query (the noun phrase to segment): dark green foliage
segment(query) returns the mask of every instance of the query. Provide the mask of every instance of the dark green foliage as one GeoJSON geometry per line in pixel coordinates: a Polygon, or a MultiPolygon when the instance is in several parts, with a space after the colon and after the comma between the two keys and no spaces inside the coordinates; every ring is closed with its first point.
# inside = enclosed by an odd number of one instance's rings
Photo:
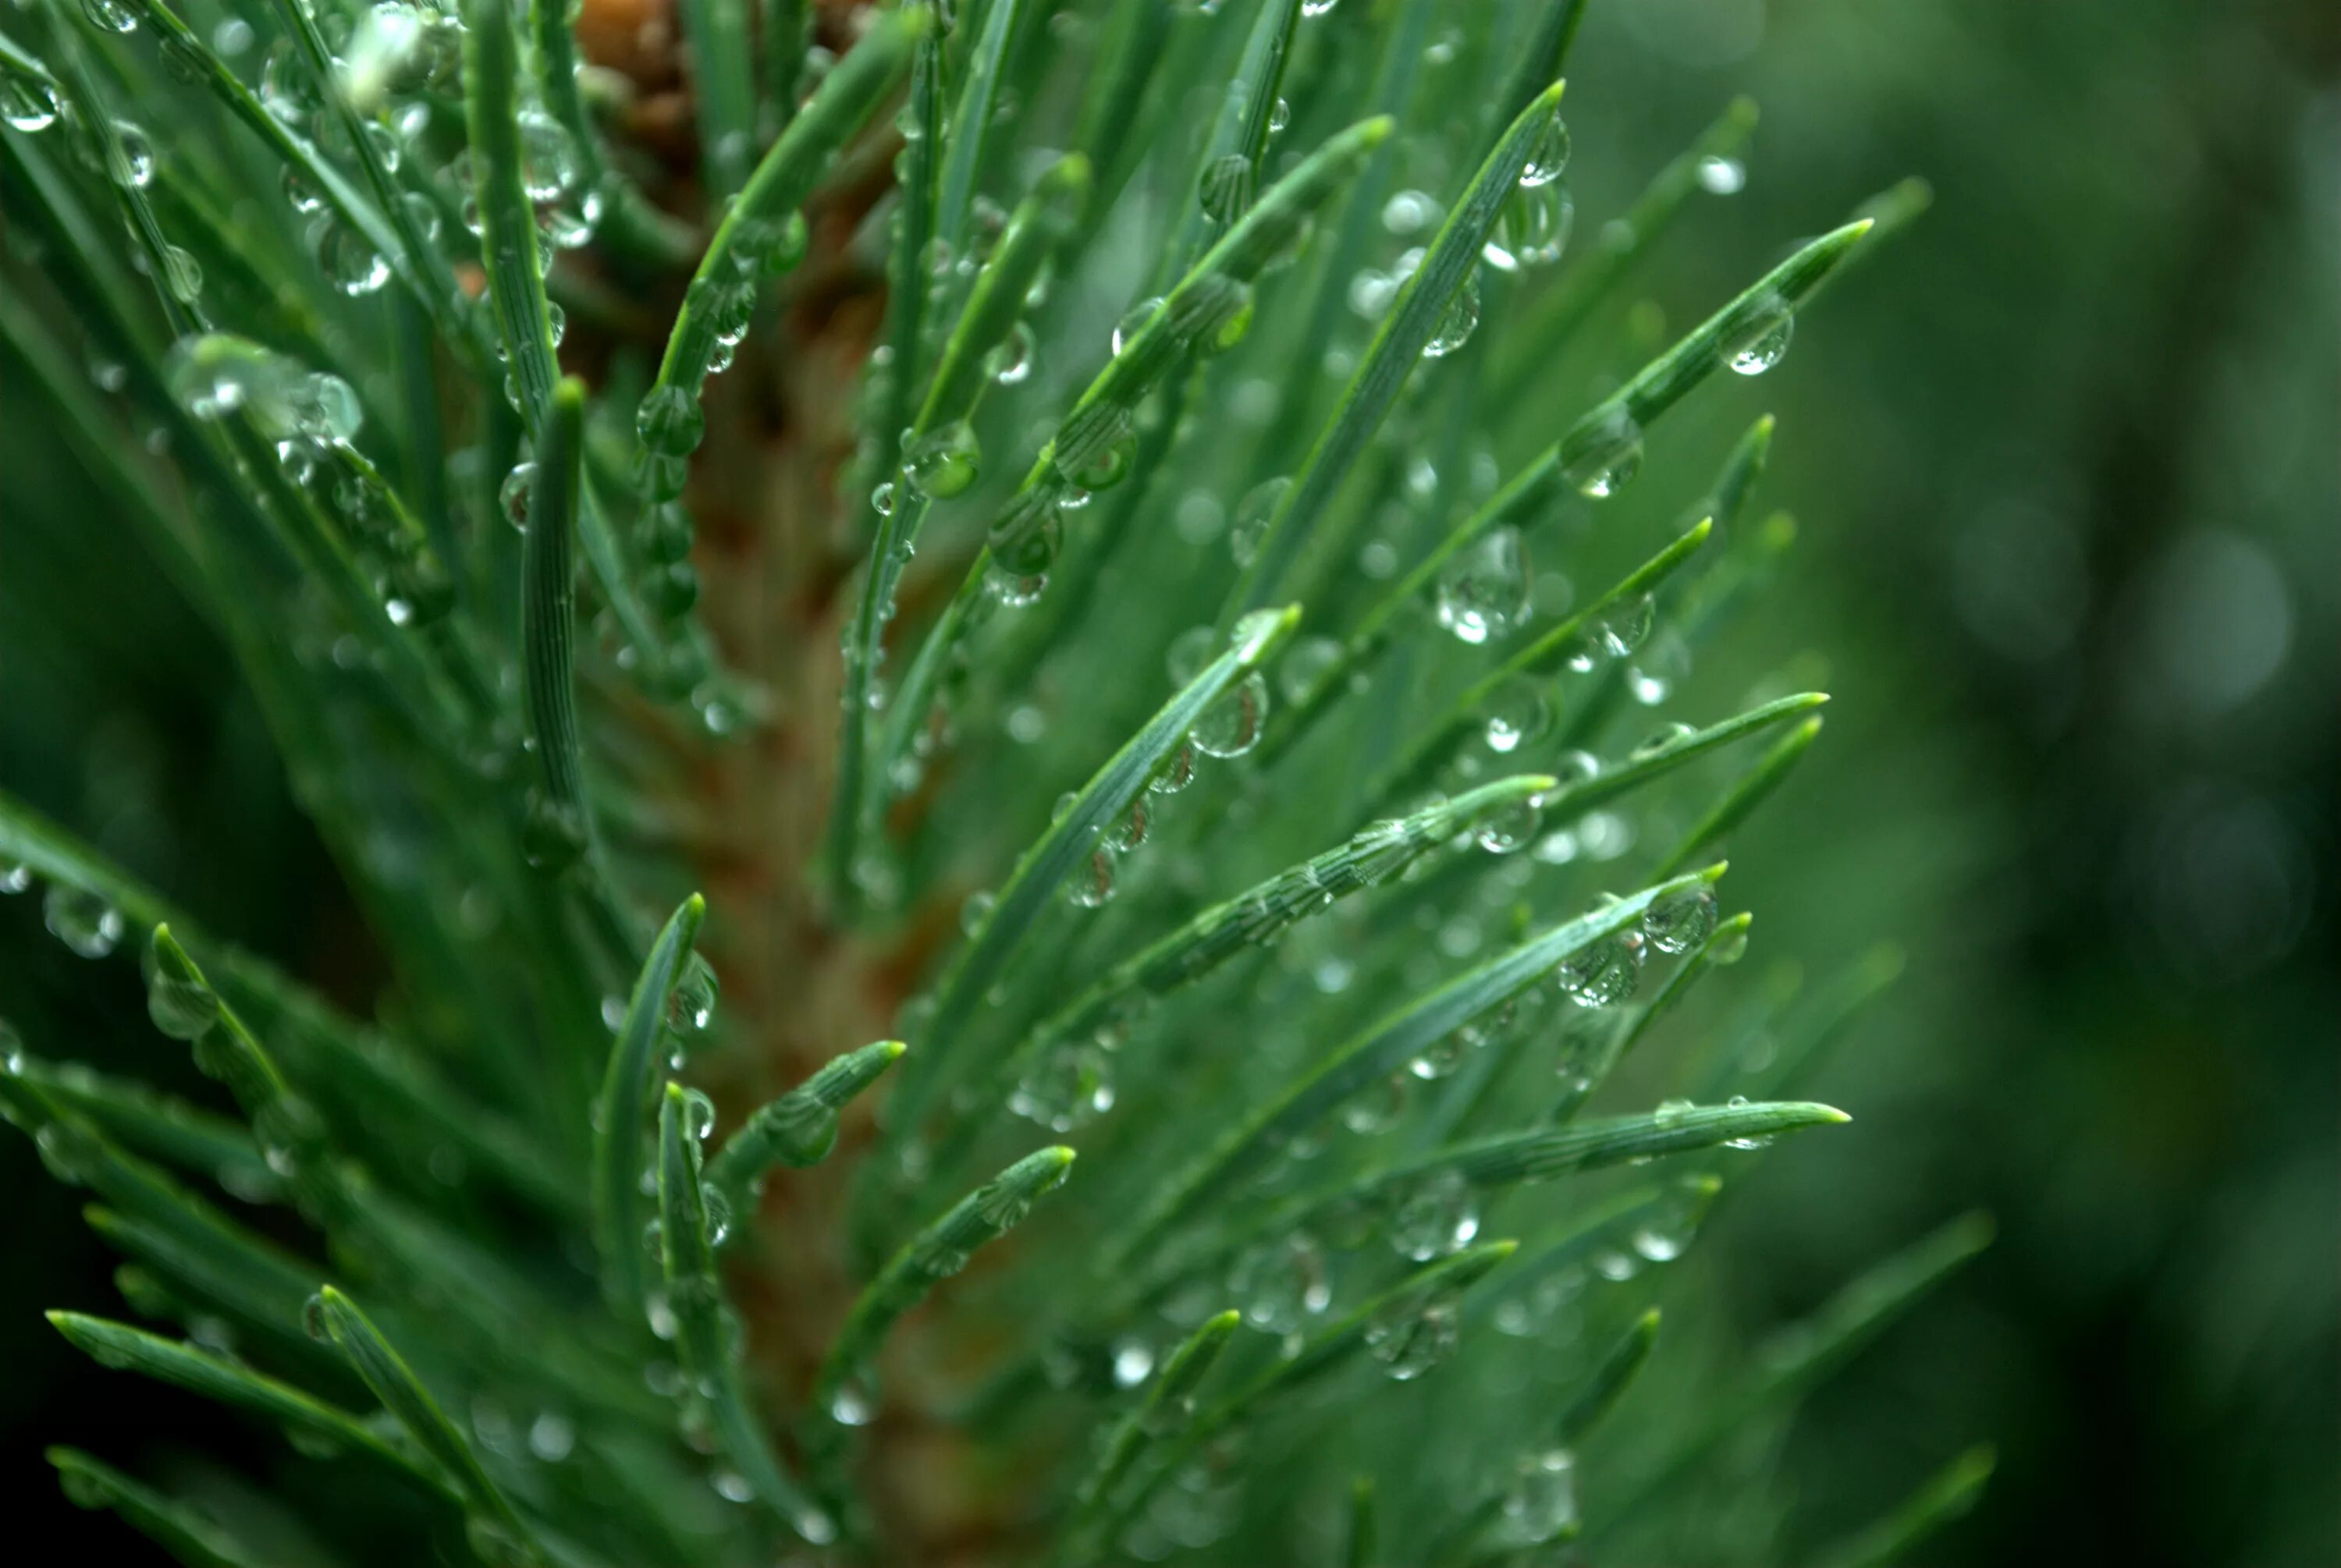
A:
{"type": "MultiPolygon", "coordinates": [[[[1736,1430],[1772,1421],[1982,1240],[1967,1222],[1857,1282],[1750,1377],[1635,1409],[1660,1346],[1649,1282],[1775,1137],[1848,1120],[1789,1082],[1843,1013],[1754,1061],[1726,1021],[1750,917],[1719,910],[1715,861],[1818,731],[1793,670],[1685,695],[1690,651],[1766,608],[1789,526],[1748,516],[1775,439],[1768,414],[1727,445],[1656,445],[1662,417],[1780,359],[1799,309],[1919,203],[1903,197],[1794,248],[1686,334],[1593,390],[1536,362],[1570,348],[1753,116],[1736,104],[1599,243],[1565,256],[1563,82],[1579,0],[1509,0],[1454,28],[1437,0],[1045,8],[1014,0],[827,8],[682,0],[696,159],[659,160],[553,4],[46,0],[8,20],[0,192],[10,215],[0,342],[254,710],[379,954],[377,997],[328,999],[4,796],[0,872],[80,958],[141,953],[149,1020],[224,1090],[203,1105],[8,1050],[0,1105],[132,1264],[125,1297],[188,1342],[66,1311],[52,1321],[96,1360],[209,1396],[423,1496],[381,1530],[335,1528],[334,1479],[286,1463],[275,1503],[225,1519],[60,1449],[65,1484],[193,1563],[267,1561],[284,1519],[352,1559],[557,1564],[1322,1559],[1476,1563],[1623,1539],[1736,1430]],[[1629,483],[1684,514],[1601,528],[1629,483]]],[[[1973,1494],[1970,1463],[1843,1549],[1882,1562],[1973,1494]]],[[[1701,1318],[1700,1277],[1684,1269],[1669,1324],[1701,1318]]],[[[1722,1555],[1763,1562],[1772,1543],[1717,1528],[1722,1555]]],[[[1728,1361],[1730,1325],[1710,1315],[1695,1353],[1728,1361]]]]}

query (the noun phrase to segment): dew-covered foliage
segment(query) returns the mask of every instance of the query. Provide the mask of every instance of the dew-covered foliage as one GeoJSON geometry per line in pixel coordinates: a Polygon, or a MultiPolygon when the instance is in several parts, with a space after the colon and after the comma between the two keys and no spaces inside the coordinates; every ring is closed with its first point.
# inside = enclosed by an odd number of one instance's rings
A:
{"type": "MultiPolygon", "coordinates": [[[[1722,853],[1820,733],[1822,694],[1717,653],[1735,620],[1760,618],[1793,522],[1755,503],[1777,432],[1757,403],[1724,449],[1654,439],[1686,399],[1745,399],[1829,281],[1925,205],[1915,183],[1815,228],[1588,385],[1550,369],[1619,314],[1621,283],[1687,208],[1738,191],[1754,107],[1734,102],[1622,212],[1577,213],[1564,75],[1583,0],[968,0],[851,6],[796,0],[31,0],[0,14],[0,345],[65,453],[104,485],[118,548],[143,550],[234,660],[384,959],[378,1003],[338,1004],[11,799],[0,796],[0,890],[37,900],[55,938],[93,965],[141,963],[153,1025],[217,1086],[202,1104],[74,1065],[76,1042],[6,1037],[0,1105],[120,1255],[124,1320],[55,1314],[72,1347],[226,1405],[288,1446],[243,1507],[57,1449],[62,1484],[193,1564],[436,1560],[557,1565],[1144,1562],[1490,1564],[1619,1557],[1766,1563],[1781,1499],[1746,1444],[1988,1234],[1972,1216],[1886,1259],[1771,1345],[1738,1347],[1690,1294],[1654,1307],[1704,1222],[1778,1138],[1848,1119],[1797,1095],[1812,1063],[1897,966],[1873,954],[1791,1012],[1736,978],[1752,918],[1732,906],[1722,853]],[[1659,531],[1612,524],[1615,498],[1659,489],[1678,516],[1659,531]]],[[[1950,1467],[1840,1556],[1883,1563],[1969,1503],[1990,1459],[1943,1453],[1950,1467]]]]}

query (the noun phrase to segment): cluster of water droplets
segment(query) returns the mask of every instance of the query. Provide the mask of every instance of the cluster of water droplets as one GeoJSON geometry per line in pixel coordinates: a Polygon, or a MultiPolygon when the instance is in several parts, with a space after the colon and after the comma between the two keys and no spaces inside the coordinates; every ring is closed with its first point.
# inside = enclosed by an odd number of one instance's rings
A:
{"type": "MultiPolygon", "coordinates": [[[[1555,973],[1561,990],[1578,1006],[1589,1008],[1609,1007],[1629,1000],[1639,987],[1642,969],[1652,951],[1676,956],[1693,950],[1704,943],[1716,924],[1713,892],[1703,887],[1654,901],[1637,923],[1598,940],[1564,959],[1555,973]]],[[[1619,902],[1614,896],[1604,894],[1595,906],[1597,910],[1619,902]]]]}
{"type": "Polygon", "coordinates": [[[165,366],[166,385],[178,402],[197,420],[217,420],[237,412],[246,416],[263,435],[277,442],[347,442],[363,423],[363,411],[354,390],[336,374],[311,372],[293,359],[224,332],[187,337],[174,346],[165,366]]]}
{"type": "Polygon", "coordinates": [[[1552,265],[1562,257],[1574,225],[1574,202],[1563,175],[1570,153],[1570,136],[1558,110],[1538,134],[1520,173],[1518,187],[1506,200],[1482,248],[1482,260],[1500,272],[1510,273],[1552,265]]]}
{"type": "MultiPolygon", "coordinates": [[[[430,98],[451,89],[460,67],[463,25],[452,8],[391,0],[351,13],[327,13],[316,18],[335,97],[354,114],[364,156],[392,176],[424,148],[433,114],[430,98]]],[[[344,293],[358,297],[378,292],[392,276],[392,262],[372,235],[303,174],[289,165],[284,177],[285,195],[300,218],[304,241],[330,283],[344,293]]],[[[360,156],[349,126],[327,100],[311,60],[296,38],[279,38],[264,62],[259,98],[271,114],[325,154],[344,158],[360,156]]],[[[435,242],[440,229],[438,204],[422,189],[410,189],[401,197],[403,219],[427,243],[435,242]]],[[[250,47],[249,29],[232,35],[224,25],[214,40],[224,55],[250,47]]],[[[196,80],[205,69],[201,60],[189,60],[180,74],[196,80]]],[[[457,202],[469,200],[466,179],[457,202]]]]}
{"type": "MultiPolygon", "coordinates": [[[[800,212],[776,221],[732,214],[723,223],[726,264],[694,278],[686,294],[684,311],[688,324],[679,342],[687,361],[670,369],[641,401],[636,413],[636,481],[643,500],[653,507],[678,500],[685,491],[689,459],[704,439],[707,425],[700,396],[706,378],[730,368],[754,319],[760,282],[791,270],[803,259],[809,234],[800,212]]],[[[543,124],[565,136],[558,124],[548,120],[543,124]]],[[[543,200],[532,182],[531,197],[543,200]]]]}

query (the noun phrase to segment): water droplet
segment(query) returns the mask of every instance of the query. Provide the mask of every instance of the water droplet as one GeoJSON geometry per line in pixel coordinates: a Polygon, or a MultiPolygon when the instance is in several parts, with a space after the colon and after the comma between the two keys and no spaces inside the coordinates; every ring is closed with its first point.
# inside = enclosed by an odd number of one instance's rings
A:
{"type": "Polygon", "coordinates": [[[930,432],[912,442],[904,453],[904,475],[916,491],[933,501],[946,500],[964,492],[979,475],[981,454],[979,442],[968,421],[959,420],[930,432]]]}
{"type": "Polygon", "coordinates": [[[1603,652],[1613,658],[1628,657],[1641,647],[1655,625],[1656,606],[1652,595],[1643,594],[1612,608],[1600,618],[1596,630],[1603,652]]]}
{"type": "Polygon", "coordinates": [[[1016,1115],[1059,1132],[1068,1131],[1111,1109],[1116,1097],[1110,1056],[1091,1040],[1060,1040],[1045,1047],[1009,1097],[1009,1108],[1016,1115]]]}
{"type": "Polygon", "coordinates": [[[307,230],[307,242],[330,283],[345,295],[360,298],[381,289],[392,274],[388,262],[362,232],[330,212],[318,211],[307,230]]]}
{"type": "Polygon", "coordinates": [[[1340,0],[1301,0],[1300,15],[1304,18],[1317,18],[1330,13],[1338,4],[1340,0]]]}
{"type": "Polygon", "coordinates": [[[1270,705],[1265,679],[1256,670],[1244,676],[1209,706],[1199,718],[1190,735],[1195,747],[1209,756],[1224,759],[1243,756],[1258,743],[1270,705]]]}
{"type": "Polygon", "coordinates": [[[1469,1053],[1480,1041],[1476,1030],[1467,1023],[1442,1036],[1410,1062],[1407,1069],[1414,1077],[1425,1081],[1435,1081],[1449,1077],[1460,1067],[1469,1053]]]}
{"type": "MultiPolygon", "coordinates": [[[[582,185],[560,199],[541,204],[537,213],[540,233],[545,243],[540,250],[540,263],[549,267],[551,251],[581,249],[592,242],[608,206],[602,191],[582,185]]],[[[788,252],[783,244],[760,253],[767,276],[786,270],[788,252]]],[[[794,255],[801,258],[803,245],[800,242],[794,255]]]]}
{"type": "Polygon", "coordinates": [[[1679,1258],[1689,1246],[1706,1207],[1710,1192],[1693,1183],[1685,1183],[1658,1200],[1648,1216],[1636,1228],[1631,1238],[1632,1248],[1640,1256],[1653,1263],[1669,1262],[1679,1258]]]}
{"type": "Polygon", "coordinates": [[[1422,352],[1427,358],[1444,357],[1463,346],[1478,325],[1480,307],[1480,290],[1477,268],[1468,272],[1446,304],[1422,352]]]}
{"type": "Polygon", "coordinates": [[[1659,951],[1675,956],[1690,951],[1703,944],[1715,927],[1717,903],[1710,889],[1703,887],[1654,903],[1643,916],[1642,931],[1651,946],[1659,951]]]}
{"type": "Polygon", "coordinates": [[[1646,957],[1646,941],[1637,930],[1599,940],[1563,961],[1555,971],[1558,983],[1573,1002],[1585,1008],[1613,1006],[1630,997],[1639,985],[1641,968],[1646,957]]]}
{"type": "Polygon", "coordinates": [[[1361,1089],[1343,1105],[1341,1117],[1344,1126],[1352,1133],[1371,1136],[1390,1129],[1403,1116],[1410,1093],[1409,1076],[1399,1072],[1379,1083],[1361,1089]]]}
{"type": "Polygon", "coordinates": [[[1793,333],[1794,317],[1783,302],[1767,300],[1741,327],[1726,341],[1722,352],[1727,366],[1736,373],[1745,376],[1761,375],[1778,363],[1785,355],[1793,333]]]}
{"type": "Polygon", "coordinates": [[[1400,280],[1373,268],[1363,268],[1350,277],[1345,296],[1353,313],[1369,321],[1377,320],[1386,312],[1397,291],[1400,280]]]}
{"type": "Polygon", "coordinates": [[[304,1302],[302,1311],[302,1325],[308,1337],[321,1343],[330,1343],[331,1335],[326,1315],[326,1305],[322,1293],[312,1293],[304,1302]]]}
{"type": "Polygon", "coordinates": [[[1010,511],[993,524],[988,547],[992,559],[987,571],[986,588],[998,603],[1013,609],[1031,603],[1046,587],[1046,574],[1054,562],[1061,541],[1061,502],[1053,505],[1045,496],[1034,503],[1011,503],[1010,511]]]}
{"type": "Polygon", "coordinates": [[[1161,295],[1143,300],[1133,305],[1118,322],[1112,332],[1111,339],[1111,353],[1118,356],[1162,307],[1164,302],[1161,295]]]}
{"type": "Polygon", "coordinates": [[[162,253],[165,283],[172,296],[184,303],[193,303],[202,293],[204,273],[190,251],[174,243],[164,243],[162,253]]]}
{"type": "Polygon", "coordinates": [[[286,410],[296,431],[317,441],[345,442],[354,437],[363,422],[363,407],[349,382],[328,372],[295,373],[286,410]]]}
{"type": "Polygon", "coordinates": [[[276,119],[297,131],[306,129],[321,106],[314,78],[296,43],[290,37],[279,37],[272,46],[264,63],[260,94],[264,104],[276,119]]]}
{"type": "Polygon", "coordinates": [[[1147,788],[1150,793],[1161,795],[1174,795],[1183,790],[1192,782],[1195,768],[1195,747],[1190,739],[1182,743],[1157,769],[1149,779],[1147,788]]]}
{"type": "Polygon", "coordinates": [[[878,1404],[874,1382],[866,1374],[850,1374],[841,1381],[832,1396],[829,1409],[832,1419],[842,1426],[856,1427],[866,1425],[874,1419],[878,1404]]]}
{"type": "Polygon", "coordinates": [[[1330,1302],[1323,1250],[1308,1234],[1299,1232],[1247,1249],[1235,1262],[1229,1285],[1248,1324],[1280,1335],[1298,1331],[1308,1316],[1322,1314],[1330,1302]]]}
{"type": "Polygon", "coordinates": [[[322,190],[298,165],[287,164],[282,174],[281,186],[286,200],[295,212],[305,215],[316,213],[325,209],[325,200],[322,190]]]}
{"type": "Polygon", "coordinates": [[[1081,493],[1085,505],[1088,493],[1111,487],[1127,477],[1138,447],[1135,428],[1127,411],[1103,407],[1069,418],[1052,450],[1052,461],[1060,477],[1070,489],[1067,494],[1081,493]]]}
{"type": "Polygon", "coordinates": [[[653,563],[665,566],[689,558],[695,532],[690,513],[680,505],[665,503],[647,510],[638,528],[645,556],[653,563]]]}
{"type": "Polygon", "coordinates": [[[1745,165],[1734,159],[1711,154],[1700,158],[1697,169],[1697,178],[1701,187],[1709,193],[1720,195],[1735,194],[1744,188],[1746,178],[1745,165]]]}
{"type": "Polygon", "coordinates": [[[500,503],[506,519],[515,529],[526,531],[529,507],[538,471],[535,462],[525,461],[516,464],[508,473],[498,490],[500,503]]]}
{"type": "Polygon", "coordinates": [[[1066,883],[1066,897],[1074,907],[1088,909],[1099,908],[1111,899],[1116,887],[1115,861],[1108,851],[1101,849],[1092,852],[1084,865],[1076,868],[1066,883]]]}
{"type": "Polygon", "coordinates": [[[1551,713],[1540,683],[1526,676],[1516,676],[1500,684],[1481,709],[1485,716],[1484,741],[1489,749],[1506,755],[1540,738],[1550,724],[1551,713]]]}
{"type": "Polygon", "coordinates": [[[1524,799],[1509,802],[1489,812],[1478,824],[1475,838],[1480,848],[1492,854],[1509,855],[1521,849],[1535,838],[1540,820],[1540,812],[1533,800],[1524,799]]]}
{"type": "Polygon", "coordinates": [[[1522,188],[1505,203],[1482,249],[1483,259],[1500,271],[1509,273],[1558,263],[1566,249],[1575,217],[1574,201],[1565,181],[1522,188]]]}
{"type": "Polygon", "coordinates": [[[1547,185],[1558,179],[1564,170],[1570,155],[1571,137],[1564,121],[1557,109],[1539,131],[1519,177],[1521,186],[1533,187],[1547,185]]]}
{"type": "MultiPolygon", "coordinates": [[[[1250,285],[1232,280],[1220,280],[1224,285],[1210,311],[1203,313],[1196,331],[1199,350],[1207,355],[1225,352],[1239,344],[1248,334],[1255,318],[1255,298],[1250,285]]],[[[1274,409],[1260,410],[1244,394],[1257,390],[1274,391],[1263,382],[1249,382],[1240,384],[1232,405],[1237,417],[1251,424],[1264,424],[1274,409]]]]}
{"type": "Polygon", "coordinates": [[[219,1021],[220,999],[203,980],[172,974],[150,955],[146,967],[147,1003],[150,1019],[157,1030],[170,1038],[193,1042],[206,1034],[219,1021]]]}
{"type": "Polygon", "coordinates": [[[1500,1534],[1507,1543],[1526,1547],[1552,1541],[1571,1531],[1579,1521],[1574,1458],[1569,1450],[1558,1448],[1522,1457],[1500,1505],[1500,1534]]]}
{"type": "Polygon", "coordinates": [[[558,1464],[566,1459],[573,1449],[575,1437],[574,1427],[568,1419],[555,1413],[548,1411],[538,1414],[531,1424],[527,1439],[529,1451],[536,1459],[548,1464],[558,1464]]]}
{"type": "Polygon", "coordinates": [[[1564,441],[1561,461],[1564,476],[1580,493],[1593,499],[1605,499],[1617,493],[1639,474],[1643,451],[1640,428],[1622,408],[1611,408],[1564,441]]]}
{"type": "Polygon", "coordinates": [[[1020,320],[1011,326],[1004,339],[987,354],[986,367],[996,384],[1010,386],[1021,384],[1031,375],[1034,362],[1034,340],[1031,329],[1020,320]]]}
{"type": "Polygon", "coordinates": [[[1144,845],[1151,827],[1151,809],[1142,793],[1131,805],[1120,822],[1110,829],[1106,839],[1107,847],[1116,854],[1127,854],[1144,845]]]}
{"type": "Polygon", "coordinates": [[[1228,536],[1230,553],[1239,568],[1249,566],[1255,558],[1272,519],[1292,482],[1290,477],[1280,476],[1265,481],[1252,489],[1239,501],[1228,536]]]}
{"type": "Polygon", "coordinates": [[[54,88],[46,82],[32,76],[7,75],[0,78],[0,120],[15,131],[28,134],[40,132],[55,124],[60,108],[54,88]]]}
{"type": "Polygon", "coordinates": [[[1589,1261],[1591,1272],[1610,1283],[1623,1283],[1635,1277],[1642,1271],[1642,1261],[1637,1255],[1624,1250],[1614,1249],[1597,1252],[1589,1261]]]}
{"type": "Polygon", "coordinates": [[[152,145],[142,128],[126,119],[115,122],[113,137],[107,147],[107,167],[110,177],[119,185],[130,189],[144,189],[152,183],[156,160],[152,145]]]}
{"type": "Polygon", "coordinates": [[[702,1037],[711,1029],[721,990],[715,972],[703,957],[695,953],[690,958],[673,989],[669,1007],[669,1023],[677,1034],[690,1040],[702,1037]]]}
{"type": "Polygon", "coordinates": [[[1142,1340],[1134,1336],[1126,1336],[1116,1343],[1112,1351],[1111,1365],[1114,1383],[1120,1388],[1134,1387],[1144,1381],[1151,1373],[1155,1364],[1153,1349],[1142,1340]]]}
{"type": "Polygon", "coordinates": [[[637,434],[645,450],[655,455],[677,458],[686,457],[698,447],[704,435],[704,418],[697,398],[683,387],[672,385],[655,389],[643,399],[637,414],[637,434]]]}
{"type": "Polygon", "coordinates": [[[543,110],[523,109],[518,116],[524,188],[532,203],[556,202],[576,184],[581,170],[575,144],[565,127],[543,110]]]}
{"type": "Polygon", "coordinates": [[[124,0],[82,0],[82,11],[93,26],[102,31],[115,34],[130,34],[137,25],[136,15],[124,0]]]}
{"type": "Polygon", "coordinates": [[[996,895],[989,891],[979,891],[969,896],[962,904],[960,914],[960,924],[963,933],[972,937],[990,918],[996,904],[996,895]]]}
{"type": "Polygon", "coordinates": [[[1418,189],[1406,189],[1395,193],[1385,202],[1380,213],[1381,224],[1390,233],[1403,238],[1425,233],[1436,226],[1442,214],[1439,203],[1428,194],[1418,189]]]}
{"type": "Polygon", "coordinates": [[[1390,1243],[1403,1256],[1421,1262],[1450,1254],[1469,1243],[1479,1233],[1479,1216],[1471,1190],[1459,1172],[1442,1171],[1420,1182],[1400,1200],[1392,1213],[1389,1233],[1390,1243]]]}
{"type": "Polygon", "coordinates": [[[35,880],[33,871],[23,862],[0,856],[0,895],[15,896],[29,890],[35,880]]]}
{"type": "Polygon", "coordinates": [[[106,957],[115,949],[125,928],[122,915],[97,894],[58,881],[49,885],[43,900],[44,923],[50,933],[78,957],[92,959],[106,957]]]}
{"type": "Polygon", "coordinates": [[[694,1141],[703,1142],[711,1136],[717,1116],[712,1099],[702,1092],[695,1089],[685,1089],[682,1098],[682,1125],[686,1136],[694,1141]]]}
{"type": "Polygon", "coordinates": [[[1663,726],[1637,745],[1629,755],[1629,759],[1638,762],[1646,761],[1667,753],[1696,733],[1689,724],[1675,722],[1663,726]]]}
{"type": "Polygon", "coordinates": [[[1363,1336],[1370,1354],[1383,1365],[1386,1374],[1397,1381],[1412,1381],[1433,1368],[1452,1352],[1459,1339],[1459,1314],[1454,1302],[1442,1298],[1419,1303],[1402,1300],[1383,1308],[1369,1321],[1363,1336]]]}
{"type": "Polygon", "coordinates": [[[1250,160],[1240,152],[1220,156],[1206,167],[1199,184],[1199,199],[1205,216],[1214,224],[1223,227],[1237,221],[1251,204],[1255,172],[1250,160]]]}
{"type": "Polygon", "coordinates": [[[1627,685],[1636,701],[1647,707],[1663,703],[1690,671],[1690,656],[1688,647],[1677,634],[1670,630],[1661,633],[1644,648],[1627,672],[1627,685]]]}
{"type": "Polygon", "coordinates": [[[1531,604],[1529,563],[1519,531],[1509,525],[1494,529],[1456,553],[1440,574],[1436,590],[1436,612],[1439,624],[1463,642],[1477,645],[1505,635],[1527,619],[1531,604]]]}

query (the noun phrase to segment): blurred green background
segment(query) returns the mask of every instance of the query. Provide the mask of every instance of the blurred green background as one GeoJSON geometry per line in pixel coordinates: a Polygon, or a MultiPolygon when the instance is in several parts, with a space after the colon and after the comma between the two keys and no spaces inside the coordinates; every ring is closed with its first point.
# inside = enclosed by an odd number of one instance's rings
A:
{"type": "MultiPolygon", "coordinates": [[[[1810,312],[1785,363],[1754,387],[1701,399],[1652,443],[1695,468],[1760,408],[1781,420],[1764,503],[1795,510],[1802,540],[1770,614],[1699,677],[1736,692],[1767,666],[1800,656],[1836,698],[1820,749],[1736,851],[1732,895],[1758,912],[1758,955],[1826,969],[1888,936],[1911,955],[1903,983],[1854,1030],[1815,1092],[1857,1114],[1846,1134],[1782,1150],[1711,1238],[1731,1314],[1752,1328],[1798,1314],[1870,1258],[1969,1206],[1999,1216],[1998,1246],[1811,1402],[1782,1459],[1801,1506],[1794,1540],[1827,1541],[1856,1526],[1968,1441],[1996,1441],[2002,1463],[1982,1509],[1925,1553],[1938,1563],[2315,1565],[2341,1562],[2341,993],[2334,965],[2337,603],[2341,583],[2341,9],[2326,0],[1595,0],[1569,71],[1579,235],[1614,212],[1738,92],[1763,106],[1743,191],[1700,201],[1637,284],[1671,324],[1686,324],[1779,251],[1908,173],[1933,183],[1934,210],[1810,312]]],[[[9,408],[23,389],[0,386],[0,779],[214,919],[362,1005],[374,982],[366,947],[226,660],[9,408]],[[42,590],[63,573],[105,588],[76,598],[42,590]]],[[[20,1138],[0,1141],[7,1242],[0,1280],[0,1488],[57,1509],[37,1448],[61,1439],[122,1453],[221,1440],[187,1401],[154,1400],[58,1350],[36,1309],[106,1305],[108,1262],[20,1138]]],[[[184,1085],[130,992],[98,989],[22,899],[0,901],[0,1007],[87,1059],[184,1085]]],[[[1633,326],[1594,352],[1629,363],[1633,326]]]]}

